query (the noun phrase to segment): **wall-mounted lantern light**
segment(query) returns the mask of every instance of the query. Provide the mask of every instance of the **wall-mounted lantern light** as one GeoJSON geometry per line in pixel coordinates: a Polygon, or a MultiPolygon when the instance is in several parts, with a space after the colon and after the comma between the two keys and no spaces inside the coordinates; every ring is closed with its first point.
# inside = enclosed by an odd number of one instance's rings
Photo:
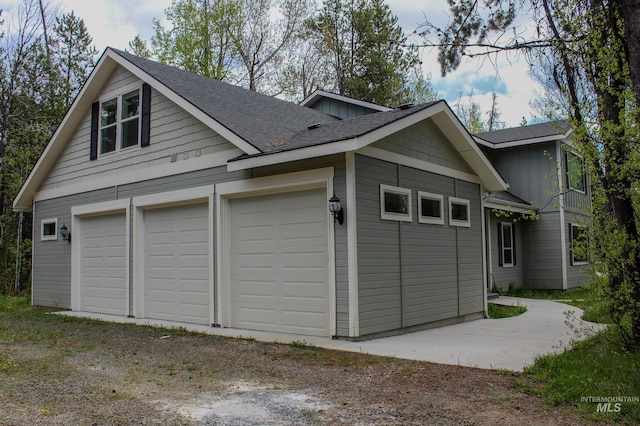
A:
{"type": "Polygon", "coordinates": [[[339,198],[334,194],[329,200],[329,210],[334,218],[334,222],[337,222],[342,225],[344,220],[344,215],[342,207],[339,198]]]}
{"type": "Polygon", "coordinates": [[[60,234],[62,237],[63,241],[67,241],[70,245],[71,241],[71,233],[68,229],[64,223],[60,229],[60,234]]]}

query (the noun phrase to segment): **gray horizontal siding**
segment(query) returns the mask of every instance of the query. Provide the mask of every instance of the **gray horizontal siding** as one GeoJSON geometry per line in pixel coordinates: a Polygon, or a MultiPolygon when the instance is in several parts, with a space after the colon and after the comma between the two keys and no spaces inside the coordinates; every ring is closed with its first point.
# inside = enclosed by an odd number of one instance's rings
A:
{"type": "Polygon", "coordinates": [[[480,202],[480,189],[477,185],[363,156],[356,155],[357,230],[360,336],[428,323],[484,311],[483,288],[482,241],[480,202]],[[412,223],[384,220],[380,218],[380,183],[412,189],[412,223]],[[445,225],[423,224],[418,222],[417,191],[426,191],[444,195],[445,225]],[[470,199],[472,228],[459,228],[448,224],[448,196],[470,199]]]}
{"type": "Polygon", "coordinates": [[[33,305],[68,309],[71,308],[71,245],[60,238],[53,241],[40,241],[41,223],[42,219],[58,218],[58,229],[64,224],[71,230],[71,206],[111,200],[115,199],[115,190],[111,188],[56,199],[36,202],[34,209],[34,223],[32,287],[33,305]]]}
{"type": "Polygon", "coordinates": [[[427,119],[372,144],[372,146],[398,154],[467,173],[474,174],[474,172],[431,119],[427,119]]]}
{"type": "Polygon", "coordinates": [[[320,111],[326,114],[341,118],[342,119],[347,119],[356,117],[376,112],[375,110],[333,99],[326,98],[322,98],[311,107],[314,109],[320,111]]]}
{"type": "Polygon", "coordinates": [[[535,222],[519,221],[515,222],[509,217],[498,217],[488,209],[486,214],[489,219],[489,223],[488,228],[491,254],[490,252],[491,268],[492,272],[490,278],[491,284],[496,286],[500,290],[504,291],[510,288],[518,288],[523,286],[524,278],[524,265],[528,260],[523,251],[523,230],[529,226],[535,226],[535,222]],[[499,230],[498,225],[502,222],[512,222],[515,239],[515,253],[516,264],[511,267],[506,267],[500,266],[500,258],[501,254],[499,248],[499,230]]]}
{"type": "MultiPolygon", "coordinates": [[[[139,172],[144,168],[170,163],[172,155],[177,154],[177,161],[184,161],[185,156],[191,158],[213,155],[219,152],[234,149],[234,146],[157,91],[152,90],[150,146],[143,148],[134,148],[103,156],[93,161],[89,161],[90,129],[91,113],[87,113],[74,132],[57,161],[50,171],[40,190],[55,188],[79,182],[84,179],[94,179],[124,172],[139,172]]],[[[118,68],[107,84],[102,93],[116,91],[119,84],[135,83],[137,79],[122,68],[118,68]]]]}
{"type": "Polygon", "coordinates": [[[524,285],[533,288],[562,289],[562,251],[560,225],[560,212],[555,212],[540,213],[540,219],[530,226],[524,228],[522,233],[524,248],[523,253],[527,258],[524,268],[524,285]]]}

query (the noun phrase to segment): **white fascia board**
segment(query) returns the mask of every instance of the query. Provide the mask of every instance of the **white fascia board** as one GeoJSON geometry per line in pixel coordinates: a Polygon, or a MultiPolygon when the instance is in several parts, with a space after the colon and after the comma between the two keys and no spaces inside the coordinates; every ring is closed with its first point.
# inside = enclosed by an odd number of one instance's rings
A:
{"type": "Polygon", "coordinates": [[[506,201],[492,200],[489,199],[484,201],[484,207],[491,209],[495,209],[504,211],[524,214],[528,214],[536,210],[533,206],[528,206],[523,204],[517,203],[510,203],[506,201]]]}
{"type": "Polygon", "coordinates": [[[222,136],[241,150],[250,155],[258,154],[260,151],[223,125],[206,114],[196,106],[179,96],[173,91],[166,86],[119,55],[108,48],[107,53],[113,56],[113,59],[130,72],[149,84],[156,90],[175,103],[214,131],[222,136]]]}
{"type": "Polygon", "coordinates": [[[116,67],[116,63],[106,51],[100,59],[73,102],[71,106],[52,136],[13,202],[13,208],[17,211],[26,211],[30,210],[35,192],[43,181],[65,146],[65,142],[69,139],[82,118],[87,112],[91,104],[116,67]]]}
{"type": "Polygon", "coordinates": [[[498,149],[529,145],[560,140],[568,138],[573,132],[573,129],[569,129],[565,134],[561,134],[553,135],[537,138],[525,139],[502,143],[497,144],[487,141],[476,136],[473,136],[474,140],[478,143],[493,149],[498,149]]]}
{"type": "Polygon", "coordinates": [[[351,98],[341,95],[336,94],[318,89],[306,98],[299,104],[302,106],[313,105],[318,99],[323,97],[332,99],[336,100],[357,106],[359,106],[383,112],[390,111],[393,109],[391,108],[372,103],[351,98]]]}

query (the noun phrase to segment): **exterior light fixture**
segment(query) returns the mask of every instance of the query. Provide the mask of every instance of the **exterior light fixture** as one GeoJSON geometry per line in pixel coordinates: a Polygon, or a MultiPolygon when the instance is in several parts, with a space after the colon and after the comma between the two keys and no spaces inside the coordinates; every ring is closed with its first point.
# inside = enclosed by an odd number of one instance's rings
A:
{"type": "Polygon", "coordinates": [[[71,233],[68,229],[64,223],[60,229],[60,234],[62,237],[63,241],[67,241],[70,245],[71,241],[71,233]]]}
{"type": "Polygon", "coordinates": [[[339,198],[334,194],[329,200],[329,210],[334,218],[334,222],[337,222],[342,225],[344,221],[344,215],[342,207],[339,198]]]}

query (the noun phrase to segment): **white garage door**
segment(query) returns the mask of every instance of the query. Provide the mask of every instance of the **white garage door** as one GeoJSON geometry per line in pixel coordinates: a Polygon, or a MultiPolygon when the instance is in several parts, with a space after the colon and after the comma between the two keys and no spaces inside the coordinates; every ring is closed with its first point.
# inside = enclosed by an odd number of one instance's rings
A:
{"type": "Polygon", "coordinates": [[[326,190],[320,189],[307,191],[231,200],[231,327],[309,335],[329,336],[329,283],[326,190]]]}
{"type": "Polygon", "coordinates": [[[208,203],[150,210],[145,211],[144,223],[145,233],[145,317],[150,318],[211,325],[210,306],[213,302],[209,287],[209,236],[208,203]]]}
{"type": "Polygon", "coordinates": [[[126,296],[126,222],[124,214],[111,215],[85,218],[81,219],[81,265],[80,310],[87,312],[91,312],[120,315],[127,315],[126,296]]]}

